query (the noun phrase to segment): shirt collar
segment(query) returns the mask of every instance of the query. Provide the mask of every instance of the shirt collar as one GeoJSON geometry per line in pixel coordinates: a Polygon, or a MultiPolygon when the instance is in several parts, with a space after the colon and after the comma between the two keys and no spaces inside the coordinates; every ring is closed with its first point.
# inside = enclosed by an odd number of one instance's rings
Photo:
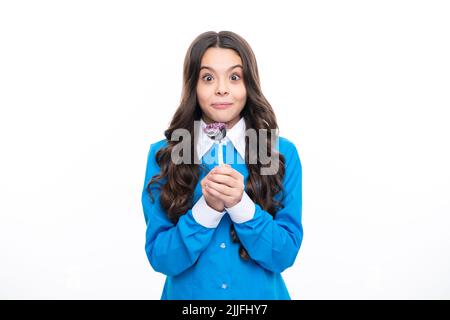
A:
{"type": "MultiPolygon", "coordinates": [[[[226,144],[230,140],[234,147],[243,159],[245,159],[245,139],[246,127],[245,120],[242,116],[239,121],[230,129],[227,129],[226,137],[221,141],[226,144]]],[[[204,133],[203,128],[206,127],[206,123],[201,118],[199,123],[200,127],[198,131],[199,131],[199,135],[196,146],[197,153],[198,159],[201,159],[204,155],[212,146],[215,142],[204,133]]]]}

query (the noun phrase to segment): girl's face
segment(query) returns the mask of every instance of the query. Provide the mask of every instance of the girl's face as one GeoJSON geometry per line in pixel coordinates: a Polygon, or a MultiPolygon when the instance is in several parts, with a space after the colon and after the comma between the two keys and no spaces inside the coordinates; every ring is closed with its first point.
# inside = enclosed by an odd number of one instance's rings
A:
{"type": "Polygon", "coordinates": [[[240,120],[240,113],[245,106],[247,95],[243,77],[242,61],[239,55],[233,49],[215,48],[213,47],[206,50],[202,58],[200,71],[196,89],[197,99],[203,114],[202,118],[206,123],[217,122],[225,122],[229,129],[240,120]]]}

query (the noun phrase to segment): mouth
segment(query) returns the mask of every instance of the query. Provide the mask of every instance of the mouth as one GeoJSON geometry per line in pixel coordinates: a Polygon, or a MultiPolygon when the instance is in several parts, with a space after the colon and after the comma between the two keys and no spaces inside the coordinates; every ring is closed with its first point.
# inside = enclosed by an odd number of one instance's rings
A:
{"type": "Polygon", "coordinates": [[[226,109],[232,106],[232,103],[226,102],[221,102],[219,103],[213,103],[212,106],[213,108],[218,109],[226,109]]]}

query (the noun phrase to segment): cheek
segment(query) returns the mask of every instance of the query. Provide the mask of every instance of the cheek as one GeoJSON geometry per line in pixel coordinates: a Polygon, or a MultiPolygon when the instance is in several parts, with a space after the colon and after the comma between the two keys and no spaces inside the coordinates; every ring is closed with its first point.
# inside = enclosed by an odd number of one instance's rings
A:
{"type": "Polygon", "coordinates": [[[242,101],[245,101],[247,96],[246,91],[246,90],[245,86],[241,86],[243,87],[239,87],[236,91],[235,94],[235,98],[242,101]]]}
{"type": "Polygon", "coordinates": [[[196,94],[197,94],[197,98],[198,102],[200,105],[201,107],[204,103],[205,99],[205,94],[203,90],[199,87],[197,87],[196,94]]]}
{"type": "Polygon", "coordinates": [[[198,85],[196,91],[198,100],[201,102],[207,102],[211,95],[211,90],[204,86],[200,85],[198,85]]]}

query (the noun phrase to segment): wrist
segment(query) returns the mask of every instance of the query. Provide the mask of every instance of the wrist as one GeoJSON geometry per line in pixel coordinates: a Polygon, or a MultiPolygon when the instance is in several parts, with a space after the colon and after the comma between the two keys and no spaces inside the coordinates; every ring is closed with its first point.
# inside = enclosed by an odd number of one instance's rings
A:
{"type": "Polygon", "coordinates": [[[224,205],[225,210],[227,208],[233,207],[242,201],[242,195],[241,197],[233,202],[228,204],[229,205],[224,205]]]}
{"type": "Polygon", "coordinates": [[[221,212],[225,210],[225,207],[223,206],[220,207],[216,205],[211,204],[207,201],[206,200],[207,205],[211,208],[217,211],[221,212]]]}

